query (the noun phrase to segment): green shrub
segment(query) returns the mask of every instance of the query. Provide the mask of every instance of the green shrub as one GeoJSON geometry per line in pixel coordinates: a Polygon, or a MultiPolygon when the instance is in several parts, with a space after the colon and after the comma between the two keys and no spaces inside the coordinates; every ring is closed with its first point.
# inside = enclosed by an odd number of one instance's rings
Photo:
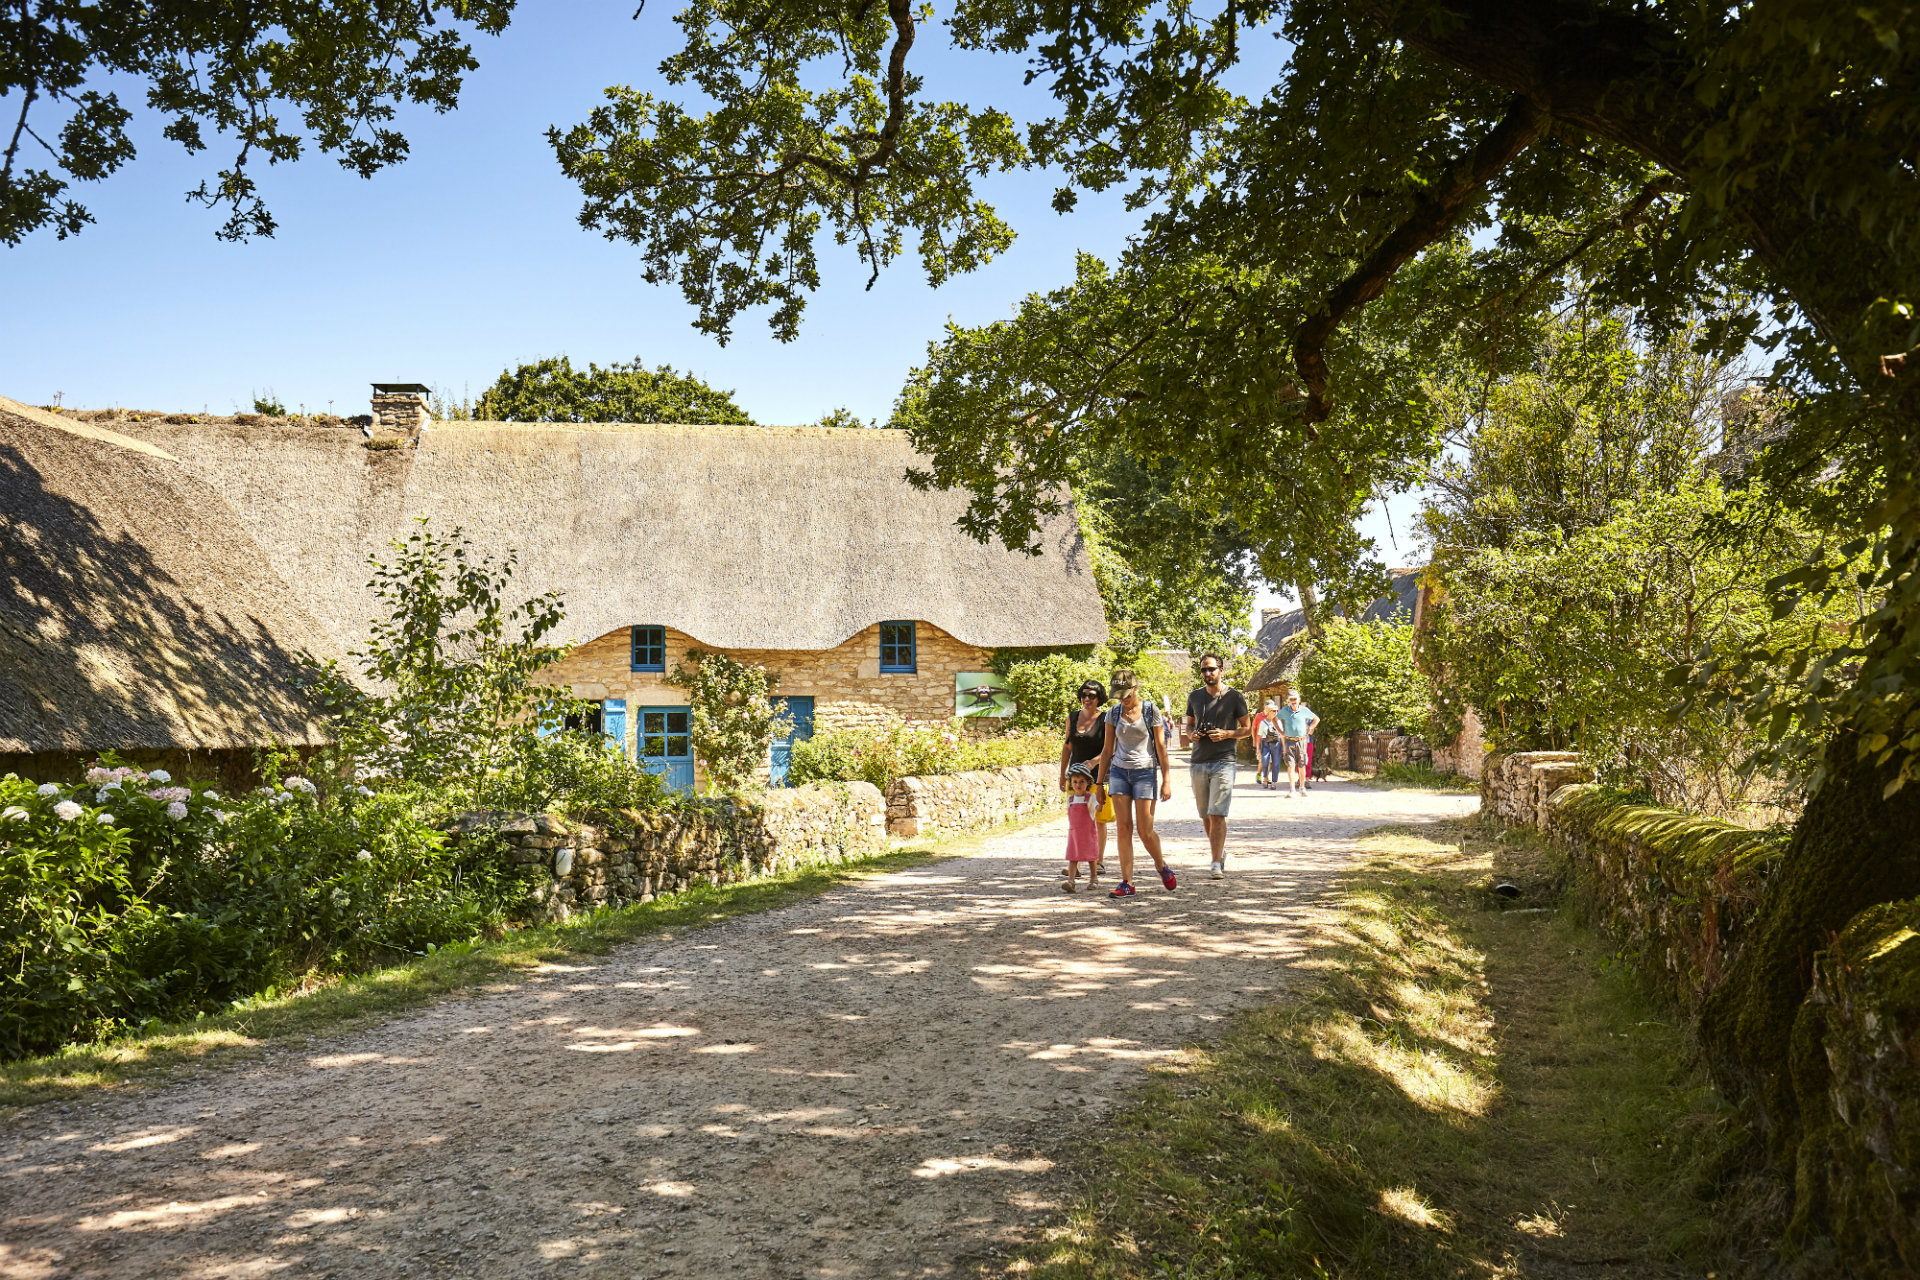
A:
{"type": "Polygon", "coordinates": [[[600,736],[565,730],[526,745],[476,793],[477,807],[517,810],[530,813],[547,812],[583,813],[657,808],[679,802],[660,777],[644,769],[600,736]]]}
{"type": "Polygon", "coordinates": [[[1019,729],[1062,727],[1068,714],[1078,709],[1077,689],[1090,678],[1105,687],[1110,680],[1110,666],[1096,659],[1076,659],[1061,653],[1053,653],[1037,659],[1015,662],[1008,665],[1003,678],[1018,704],[1012,725],[1019,729]]]}
{"type": "Polygon", "coordinates": [[[433,808],[419,790],[342,787],[330,795],[306,777],[275,767],[278,784],[238,797],[105,761],[74,786],[0,778],[0,1056],[48,1051],[72,1040],[99,1038],[150,1019],[175,1020],[314,976],[359,971],[498,928],[524,898],[524,887],[481,851],[454,848],[425,815],[433,808]]]}
{"type": "Polygon", "coordinates": [[[1411,626],[1381,621],[1357,623],[1336,619],[1326,627],[1323,636],[1303,663],[1299,679],[1303,701],[1319,715],[1323,729],[1335,735],[1362,729],[1388,729],[1403,725],[1418,732],[1426,731],[1431,699],[1429,683],[1414,662],[1411,626]]]}
{"type": "Polygon", "coordinates": [[[1062,742],[1060,731],[1044,729],[1017,731],[990,738],[970,739],[948,727],[897,722],[884,730],[844,730],[824,732],[793,744],[789,776],[790,783],[867,781],[884,791],[899,777],[946,774],[1058,760],[1062,742]]]}
{"type": "Polygon", "coordinates": [[[763,667],[739,662],[722,654],[691,650],[685,663],[677,665],[666,682],[687,691],[691,714],[691,735],[695,753],[705,766],[713,791],[737,792],[751,784],[775,739],[788,731],[790,722],[785,711],[775,707],[769,699],[774,682],[763,667]]]}

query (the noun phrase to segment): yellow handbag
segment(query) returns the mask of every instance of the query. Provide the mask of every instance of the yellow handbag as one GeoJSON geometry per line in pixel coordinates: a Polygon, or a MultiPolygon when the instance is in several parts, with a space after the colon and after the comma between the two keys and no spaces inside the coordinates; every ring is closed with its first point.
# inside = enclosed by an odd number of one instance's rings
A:
{"type": "Polygon", "coordinates": [[[1105,787],[1101,787],[1102,802],[1095,816],[1095,821],[1103,823],[1115,821],[1114,808],[1111,795],[1105,787]]]}

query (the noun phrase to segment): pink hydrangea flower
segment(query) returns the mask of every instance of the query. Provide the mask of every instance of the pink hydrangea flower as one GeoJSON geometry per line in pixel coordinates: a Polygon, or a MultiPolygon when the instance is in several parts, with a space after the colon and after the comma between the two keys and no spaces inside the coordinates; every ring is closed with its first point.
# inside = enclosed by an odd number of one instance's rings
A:
{"type": "Polygon", "coordinates": [[[169,818],[175,821],[184,820],[188,815],[187,805],[176,800],[167,806],[166,813],[169,818]]]}

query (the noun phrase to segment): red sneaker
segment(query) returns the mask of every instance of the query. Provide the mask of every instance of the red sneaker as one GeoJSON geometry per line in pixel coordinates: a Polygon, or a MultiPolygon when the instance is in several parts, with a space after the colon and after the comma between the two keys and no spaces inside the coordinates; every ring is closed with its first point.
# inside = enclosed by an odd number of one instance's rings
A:
{"type": "Polygon", "coordinates": [[[1110,892],[1109,897],[1120,898],[1128,896],[1135,896],[1136,890],[1130,882],[1122,881],[1110,892]]]}
{"type": "Polygon", "coordinates": [[[1164,866],[1158,869],[1164,888],[1170,892],[1177,887],[1177,878],[1170,868],[1164,866]]]}

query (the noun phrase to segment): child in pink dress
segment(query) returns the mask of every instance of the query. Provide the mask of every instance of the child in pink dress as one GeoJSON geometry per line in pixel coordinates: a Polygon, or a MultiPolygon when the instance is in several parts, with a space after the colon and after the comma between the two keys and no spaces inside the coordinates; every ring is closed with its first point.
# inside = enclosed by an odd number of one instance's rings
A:
{"type": "Polygon", "coordinates": [[[1098,842],[1094,814],[1097,801],[1093,793],[1093,768],[1091,762],[1082,762],[1070,766],[1068,782],[1071,793],[1068,802],[1068,841],[1062,888],[1067,893],[1077,892],[1080,866],[1087,863],[1089,884],[1093,884],[1094,866],[1098,858],[1098,842]]]}

